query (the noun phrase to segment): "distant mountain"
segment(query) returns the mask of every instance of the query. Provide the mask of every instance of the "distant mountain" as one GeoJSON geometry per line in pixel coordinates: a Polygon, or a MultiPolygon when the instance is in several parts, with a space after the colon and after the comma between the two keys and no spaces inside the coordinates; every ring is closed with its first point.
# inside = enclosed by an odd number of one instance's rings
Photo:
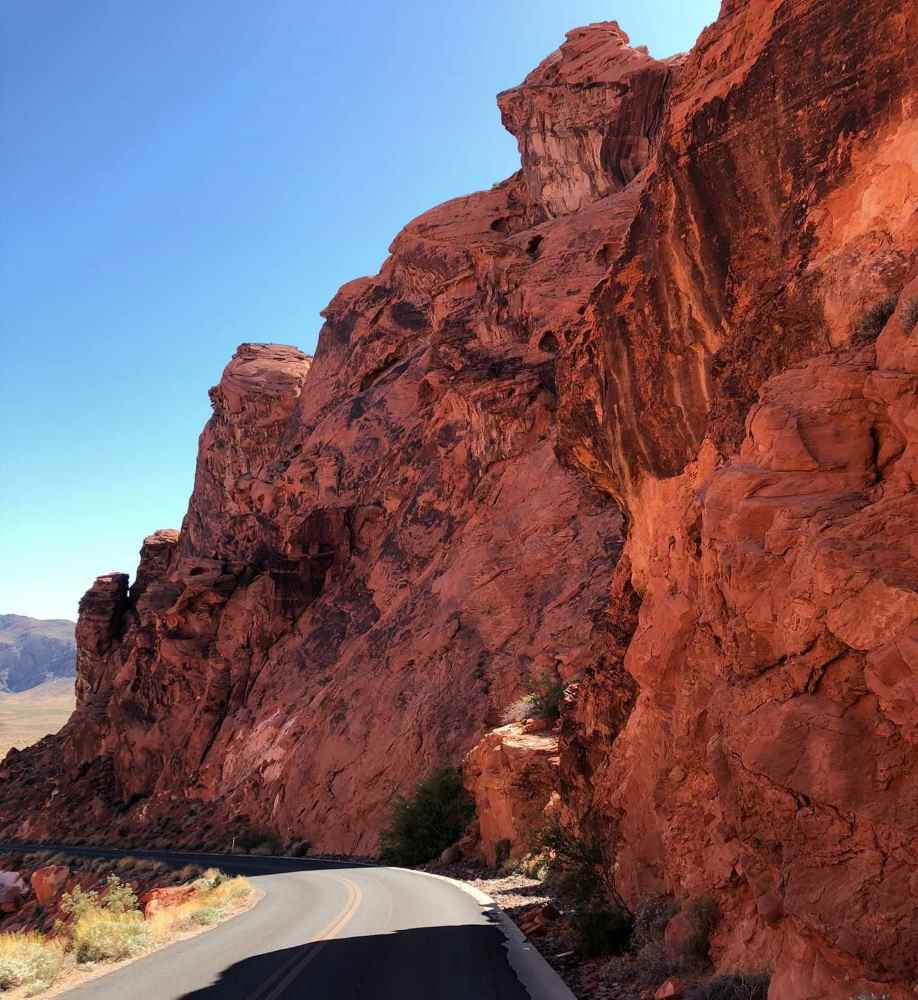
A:
{"type": "Polygon", "coordinates": [[[67,620],[36,620],[22,615],[0,615],[0,692],[22,692],[51,679],[74,676],[76,651],[74,635],[75,623],[67,620]]]}

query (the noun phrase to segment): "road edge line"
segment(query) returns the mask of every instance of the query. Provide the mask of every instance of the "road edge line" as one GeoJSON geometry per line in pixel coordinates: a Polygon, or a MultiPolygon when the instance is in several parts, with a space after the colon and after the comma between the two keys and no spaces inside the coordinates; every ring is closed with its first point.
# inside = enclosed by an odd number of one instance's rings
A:
{"type": "Polygon", "coordinates": [[[382,866],[391,870],[409,872],[448,883],[471,896],[494,917],[505,937],[509,963],[532,1000],[577,1000],[575,995],[538,949],[503,910],[493,898],[476,887],[460,880],[429,872],[392,866],[382,866]]]}

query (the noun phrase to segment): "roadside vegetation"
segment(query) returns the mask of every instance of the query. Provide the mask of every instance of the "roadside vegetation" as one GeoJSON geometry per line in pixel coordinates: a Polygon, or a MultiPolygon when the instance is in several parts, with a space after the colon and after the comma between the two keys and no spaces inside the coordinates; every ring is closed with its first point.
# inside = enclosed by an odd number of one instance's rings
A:
{"type": "Polygon", "coordinates": [[[461,772],[457,768],[441,767],[419,782],[411,796],[397,796],[393,803],[389,824],[380,837],[380,859],[387,864],[404,866],[423,865],[437,858],[461,837],[474,815],[474,803],[463,785],[461,772]]]}
{"type": "Polygon", "coordinates": [[[523,910],[521,927],[531,927],[550,938],[550,951],[569,957],[563,972],[586,990],[596,985],[633,991],[634,995],[651,995],[670,979],[678,980],[687,1000],[767,1000],[770,977],[766,970],[745,970],[715,975],[711,955],[711,941],[723,918],[716,901],[708,896],[679,900],[669,896],[648,897],[629,907],[616,883],[617,832],[606,830],[604,841],[576,834],[554,821],[537,834],[530,853],[515,866],[521,877],[540,880],[550,903],[541,905],[548,911],[547,921],[523,910]]]}
{"type": "MultiPolygon", "coordinates": [[[[111,872],[101,889],[87,889],[78,884],[61,896],[57,909],[60,915],[47,936],[37,932],[11,932],[0,934],[0,992],[23,988],[28,996],[38,995],[73,970],[129,960],[169,943],[175,938],[222,921],[239,910],[250,900],[253,890],[247,879],[239,877],[231,878],[215,869],[209,869],[188,883],[155,890],[144,914],[134,886],[111,872]]],[[[116,864],[124,869],[126,858],[116,864]]]]}
{"type": "Polygon", "coordinates": [[[0,991],[7,991],[26,986],[31,996],[50,987],[58,977],[64,964],[64,948],[60,942],[48,940],[38,933],[0,933],[0,991]]]}

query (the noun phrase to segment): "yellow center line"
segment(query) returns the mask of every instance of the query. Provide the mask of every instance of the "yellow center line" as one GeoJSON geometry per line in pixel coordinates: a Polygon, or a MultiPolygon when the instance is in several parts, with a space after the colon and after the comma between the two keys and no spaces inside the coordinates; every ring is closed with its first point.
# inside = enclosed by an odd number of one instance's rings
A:
{"type": "Polygon", "coordinates": [[[319,953],[327,942],[332,939],[344,929],[358,910],[362,897],[362,890],[350,880],[333,876],[334,880],[344,884],[348,890],[348,898],[343,912],[308,942],[306,947],[311,944],[316,945],[301,955],[295,955],[290,962],[269,978],[262,990],[269,990],[258,995],[257,1000],[278,1000],[284,992],[299,976],[306,967],[319,953]],[[277,976],[283,977],[272,988],[277,976]]]}

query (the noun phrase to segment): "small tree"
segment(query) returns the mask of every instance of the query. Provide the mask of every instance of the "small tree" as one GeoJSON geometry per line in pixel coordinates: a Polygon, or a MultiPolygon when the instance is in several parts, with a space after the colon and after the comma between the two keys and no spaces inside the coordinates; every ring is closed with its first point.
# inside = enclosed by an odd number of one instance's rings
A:
{"type": "Polygon", "coordinates": [[[613,847],[608,853],[595,838],[579,838],[562,826],[558,820],[554,820],[538,834],[537,846],[540,850],[548,852],[550,859],[548,863],[548,880],[563,901],[575,907],[589,905],[598,901],[610,900],[632,918],[633,916],[616,887],[614,858],[618,832],[613,830],[613,847]]]}
{"type": "Polygon", "coordinates": [[[634,929],[634,916],[619,893],[615,878],[615,861],[617,830],[613,832],[612,849],[609,855],[595,838],[578,838],[556,820],[541,831],[538,847],[548,855],[546,882],[564,904],[573,910],[572,924],[579,952],[587,958],[605,954],[621,954],[629,947],[634,929]]]}
{"type": "Polygon", "coordinates": [[[433,860],[462,835],[474,815],[474,803],[464,788],[460,771],[451,767],[441,767],[419,782],[410,798],[398,795],[393,803],[389,825],[380,835],[380,858],[385,863],[399,865],[421,865],[433,860]]]}

